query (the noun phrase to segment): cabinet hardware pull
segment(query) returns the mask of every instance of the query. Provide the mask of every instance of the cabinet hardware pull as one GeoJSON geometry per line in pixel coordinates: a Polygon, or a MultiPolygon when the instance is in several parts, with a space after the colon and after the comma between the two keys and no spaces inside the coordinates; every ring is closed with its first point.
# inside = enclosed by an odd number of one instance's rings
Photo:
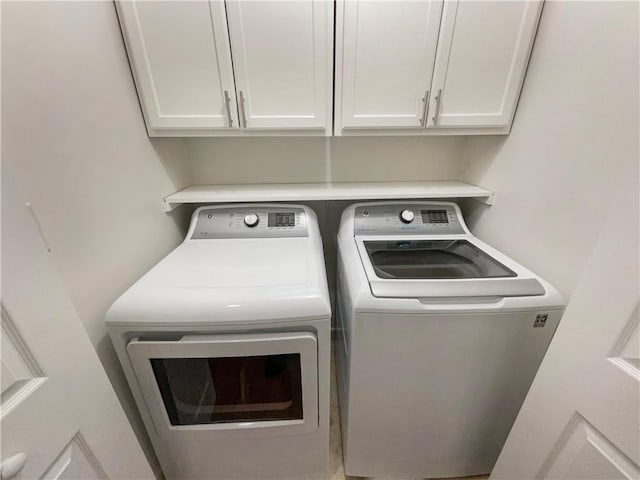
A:
{"type": "Polygon", "coordinates": [[[225,90],[224,93],[226,108],[228,120],[229,128],[233,128],[233,123],[231,114],[230,105],[230,99],[229,94],[227,90],[225,90]]]}
{"type": "Polygon", "coordinates": [[[441,100],[442,94],[442,89],[439,89],[436,98],[436,102],[435,113],[433,117],[433,126],[437,125],[438,118],[439,114],[441,100]]]}
{"type": "Polygon", "coordinates": [[[240,102],[241,108],[242,120],[243,128],[247,128],[247,122],[245,110],[245,100],[244,96],[243,91],[239,91],[240,102]]]}
{"type": "Polygon", "coordinates": [[[422,116],[420,121],[420,125],[424,127],[425,125],[426,127],[426,120],[428,108],[429,100],[430,100],[429,95],[430,91],[426,89],[424,97],[422,98],[423,104],[423,109],[422,116]]]}

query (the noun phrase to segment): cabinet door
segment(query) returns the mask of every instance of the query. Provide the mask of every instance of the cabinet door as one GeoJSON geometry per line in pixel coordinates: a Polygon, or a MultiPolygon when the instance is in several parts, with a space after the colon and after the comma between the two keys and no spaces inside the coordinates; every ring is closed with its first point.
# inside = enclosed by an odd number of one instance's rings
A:
{"type": "Polygon", "coordinates": [[[224,3],[220,1],[120,1],[116,4],[148,131],[150,136],[177,135],[205,135],[213,129],[238,128],[230,48],[229,44],[224,3]]]}
{"type": "Polygon", "coordinates": [[[542,7],[542,1],[527,0],[507,1],[476,1],[445,1],[440,32],[427,127],[499,127],[508,128],[513,117],[534,39],[538,21],[542,7]]]}
{"type": "Polygon", "coordinates": [[[321,0],[308,0],[290,1],[281,0],[277,1],[227,1],[227,8],[236,84],[242,128],[251,129],[324,129],[327,134],[331,134],[333,42],[333,3],[321,0]]]}
{"type": "Polygon", "coordinates": [[[377,1],[353,0],[337,2],[336,71],[336,115],[337,131],[342,128],[378,128],[397,127],[422,129],[426,102],[433,69],[442,7],[442,1],[377,1]]]}

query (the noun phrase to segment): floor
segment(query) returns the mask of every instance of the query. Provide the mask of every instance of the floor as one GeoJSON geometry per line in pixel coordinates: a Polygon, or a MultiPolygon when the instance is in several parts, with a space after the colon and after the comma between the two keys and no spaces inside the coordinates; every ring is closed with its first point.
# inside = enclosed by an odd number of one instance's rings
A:
{"type": "MultiPolygon", "coordinates": [[[[332,354],[331,375],[331,382],[330,386],[331,390],[330,415],[330,445],[329,476],[330,480],[359,480],[361,477],[346,476],[344,472],[340,426],[340,421],[337,392],[337,384],[335,368],[335,361],[332,354]]],[[[460,478],[452,478],[446,480],[480,480],[489,479],[487,474],[482,476],[476,476],[460,478]]]]}
{"type": "Polygon", "coordinates": [[[360,477],[345,476],[342,453],[342,443],[340,427],[340,417],[337,392],[337,381],[335,367],[335,358],[332,353],[330,391],[331,389],[330,414],[330,448],[329,471],[329,480],[355,480],[360,477]]]}

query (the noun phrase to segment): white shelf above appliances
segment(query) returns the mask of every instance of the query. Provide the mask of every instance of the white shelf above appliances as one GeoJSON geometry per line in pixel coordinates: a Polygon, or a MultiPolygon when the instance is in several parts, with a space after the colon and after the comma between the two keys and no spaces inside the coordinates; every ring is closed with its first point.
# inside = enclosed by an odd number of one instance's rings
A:
{"type": "Polygon", "coordinates": [[[313,183],[283,184],[192,185],[166,197],[164,201],[164,211],[169,212],[183,204],[231,203],[244,202],[312,201],[335,200],[410,199],[474,198],[487,205],[492,205],[494,192],[462,181],[426,181],[417,182],[313,183]]]}

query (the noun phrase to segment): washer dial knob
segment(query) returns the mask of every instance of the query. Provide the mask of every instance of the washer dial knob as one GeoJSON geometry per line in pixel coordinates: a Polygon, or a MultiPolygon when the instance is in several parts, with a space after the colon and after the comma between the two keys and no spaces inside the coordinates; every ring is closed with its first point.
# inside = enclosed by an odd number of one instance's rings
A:
{"type": "Polygon", "coordinates": [[[414,212],[411,210],[405,209],[400,212],[400,219],[403,223],[407,224],[412,223],[415,217],[414,212]]]}
{"type": "Polygon", "coordinates": [[[246,214],[244,218],[244,222],[246,226],[251,228],[257,226],[259,222],[259,218],[257,214],[253,213],[248,213],[250,214],[246,214]]]}

